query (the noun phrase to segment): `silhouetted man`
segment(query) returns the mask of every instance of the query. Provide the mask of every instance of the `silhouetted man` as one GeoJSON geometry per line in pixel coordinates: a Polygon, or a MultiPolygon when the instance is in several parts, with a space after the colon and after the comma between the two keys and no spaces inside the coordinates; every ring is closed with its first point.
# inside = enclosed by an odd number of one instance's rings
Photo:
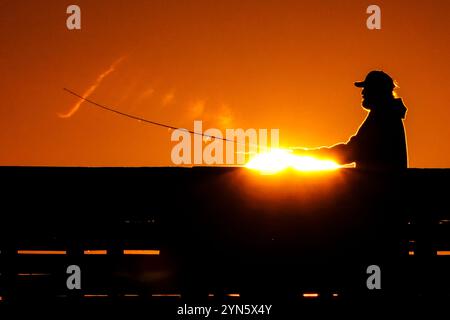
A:
{"type": "Polygon", "coordinates": [[[362,88],[362,107],[369,111],[367,117],[354,136],[351,137],[347,143],[342,143],[329,147],[313,149],[293,150],[297,154],[316,156],[320,158],[330,158],[341,164],[346,164],[355,162],[357,168],[381,170],[394,170],[407,168],[407,148],[403,121],[407,109],[400,98],[396,98],[394,92],[395,84],[392,78],[383,71],[370,71],[363,82],[355,82],[355,86],[362,88]]]}

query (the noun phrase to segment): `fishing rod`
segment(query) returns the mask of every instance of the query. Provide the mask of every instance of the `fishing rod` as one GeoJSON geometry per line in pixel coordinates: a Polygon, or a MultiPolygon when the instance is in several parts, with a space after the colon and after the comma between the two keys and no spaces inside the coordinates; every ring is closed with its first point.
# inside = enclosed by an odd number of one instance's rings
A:
{"type": "Polygon", "coordinates": [[[181,130],[190,133],[202,136],[203,137],[218,139],[225,141],[232,142],[236,144],[241,144],[245,145],[245,143],[241,143],[235,140],[231,140],[226,138],[205,134],[201,132],[192,131],[187,129],[177,127],[161,123],[153,121],[137,116],[120,111],[117,110],[105,105],[98,103],[83,96],[67,88],[62,88],[67,92],[72,95],[77,97],[82,100],[87,102],[93,105],[108,111],[123,116],[142,122],[149,124],[158,126],[163,127],[174,130],[181,130]]]}
{"type": "MultiPolygon", "coordinates": [[[[182,130],[186,132],[198,135],[204,137],[226,141],[245,146],[247,144],[235,140],[231,140],[226,138],[205,134],[202,132],[198,132],[158,122],[149,120],[142,117],[137,116],[120,111],[100,103],[96,102],[73,91],[67,88],[62,88],[67,92],[72,95],[82,100],[87,102],[92,105],[113,113],[141,122],[174,130],[182,130]]],[[[250,145],[255,146],[258,148],[263,148],[267,150],[272,150],[266,146],[263,147],[258,144],[252,144],[250,145]]],[[[289,152],[293,152],[290,149],[289,152]]]]}

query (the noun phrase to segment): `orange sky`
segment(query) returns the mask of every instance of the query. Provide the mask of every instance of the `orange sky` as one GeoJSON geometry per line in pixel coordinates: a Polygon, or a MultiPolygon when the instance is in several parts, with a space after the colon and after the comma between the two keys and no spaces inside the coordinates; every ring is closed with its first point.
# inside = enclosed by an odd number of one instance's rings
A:
{"type": "Polygon", "coordinates": [[[70,110],[78,100],[63,91],[64,86],[84,94],[103,73],[107,73],[92,92],[91,98],[124,111],[176,126],[192,127],[194,119],[204,120],[204,128],[279,128],[281,145],[314,147],[346,140],[357,128],[366,115],[360,104],[360,89],[353,87],[353,81],[361,79],[370,69],[383,69],[397,79],[401,87],[399,91],[409,109],[406,122],[411,167],[450,167],[450,103],[447,92],[450,85],[450,27],[448,20],[450,1],[375,1],[382,8],[382,31],[371,31],[366,28],[366,8],[372,1],[288,1],[248,0],[184,1],[179,0],[117,1],[10,1],[2,0],[0,4],[0,89],[2,100],[0,107],[0,165],[25,165],[138,166],[171,165],[170,152],[173,145],[167,129],[148,126],[82,104],[71,118],[58,117],[70,110]],[[77,3],[82,9],[82,31],[69,31],[66,27],[66,6],[77,3]]]}

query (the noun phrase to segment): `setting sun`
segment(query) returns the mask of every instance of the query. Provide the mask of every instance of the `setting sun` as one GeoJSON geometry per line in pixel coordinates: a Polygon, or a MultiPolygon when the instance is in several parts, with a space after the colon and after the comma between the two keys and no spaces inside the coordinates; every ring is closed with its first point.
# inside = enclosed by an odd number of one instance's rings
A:
{"type": "Polygon", "coordinates": [[[341,167],[335,161],[318,159],[311,157],[294,155],[290,150],[278,149],[272,149],[271,151],[257,154],[246,164],[246,167],[250,169],[257,170],[264,174],[274,174],[285,169],[290,168],[300,171],[313,171],[334,170],[341,167]]]}

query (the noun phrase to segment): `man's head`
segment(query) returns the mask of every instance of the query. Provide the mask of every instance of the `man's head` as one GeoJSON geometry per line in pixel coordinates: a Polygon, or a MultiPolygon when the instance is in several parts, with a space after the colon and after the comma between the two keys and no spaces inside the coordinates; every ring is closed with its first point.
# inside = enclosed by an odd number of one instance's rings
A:
{"type": "Polygon", "coordinates": [[[367,109],[371,110],[391,100],[395,97],[394,94],[394,90],[396,86],[394,81],[389,75],[382,71],[370,71],[364,80],[365,81],[355,82],[355,86],[358,87],[363,88],[362,93],[363,100],[362,102],[362,106],[367,109]]]}

